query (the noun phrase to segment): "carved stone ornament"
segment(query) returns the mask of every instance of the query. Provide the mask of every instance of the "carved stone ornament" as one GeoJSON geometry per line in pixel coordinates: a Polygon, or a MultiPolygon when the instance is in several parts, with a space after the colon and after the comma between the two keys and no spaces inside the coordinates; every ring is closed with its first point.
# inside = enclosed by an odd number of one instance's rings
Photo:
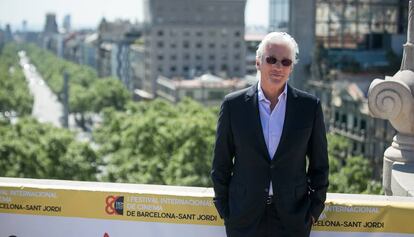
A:
{"type": "Polygon", "coordinates": [[[414,170],[410,170],[414,165],[414,5],[412,0],[410,0],[409,5],[408,30],[407,42],[404,46],[404,50],[402,62],[400,70],[392,77],[387,76],[384,80],[380,79],[376,79],[371,83],[368,94],[368,105],[372,116],[383,119],[389,120],[393,127],[397,130],[397,134],[394,138],[391,146],[384,152],[383,177],[383,184],[386,195],[393,195],[414,196],[414,170]],[[407,176],[412,178],[406,178],[407,176]]]}

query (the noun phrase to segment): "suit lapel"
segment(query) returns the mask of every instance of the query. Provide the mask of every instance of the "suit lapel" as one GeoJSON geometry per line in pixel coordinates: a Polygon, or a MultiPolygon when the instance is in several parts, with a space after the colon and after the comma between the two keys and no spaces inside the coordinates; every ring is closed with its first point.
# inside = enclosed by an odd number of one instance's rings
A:
{"type": "Polygon", "coordinates": [[[288,84],[287,92],[287,96],[286,109],[284,123],[283,127],[280,141],[276,151],[272,160],[273,162],[277,162],[280,160],[280,156],[283,152],[286,147],[287,138],[287,134],[289,134],[289,130],[292,126],[292,123],[294,120],[295,111],[297,108],[296,104],[298,96],[297,95],[294,88],[293,88],[288,84]]]}
{"type": "Polygon", "coordinates": [[[254,126],[254,134],[256,134],[256,136],[252,142],[254,142],[258,143],[259,149],[263,154],[262,156],[266,161],[270,163],[270,158],[265,141],[263,133],[262,125],[261,124],[258,101],[258,97],[257,88],[258,84],[257,83],[249,89],[246,94],[246,99],[248,111],[247,115],[249,115],[251,119],[254,126]]]}

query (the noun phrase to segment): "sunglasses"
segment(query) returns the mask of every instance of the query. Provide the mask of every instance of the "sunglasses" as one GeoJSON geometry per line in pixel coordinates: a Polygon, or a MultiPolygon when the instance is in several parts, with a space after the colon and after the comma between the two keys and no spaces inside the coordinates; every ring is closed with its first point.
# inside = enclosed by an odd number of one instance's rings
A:
{"type": "MultiPolygon", "coordinates": [[[[268,64],[276,64],[279,60],[272,56],[268,56],[264,58],[268,64]]],[[[285,58],[285,59],[280,60],[280,62],[284,67],[288,67],[293,63],[292,60],[288,59],[285,58]]]]}

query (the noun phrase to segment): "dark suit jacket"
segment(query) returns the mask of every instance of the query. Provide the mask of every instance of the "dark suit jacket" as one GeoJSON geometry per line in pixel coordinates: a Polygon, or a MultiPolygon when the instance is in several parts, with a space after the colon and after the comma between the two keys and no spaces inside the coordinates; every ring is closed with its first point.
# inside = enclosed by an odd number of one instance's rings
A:
{"type": "Polygon", "coordinates": [[[293,231],[309,226],[310,215],[317,219],[323,210],[328,184],[328,168],[327,143],[323,115],[319,99],[288,85],[285,121],[280,142],[273,158],[270,159],[263,135],[259,114],[257,88],[257,84],[249,88],[227,95],[222,104],[218,122],[211,176],[213,181],[215,194],[214,202],[220,215],[225,221],[226,228],[246,227],[261,217],[265,210],[265,201],[270,183],[272,180],[275,206],[285,227],[293,231]]]}

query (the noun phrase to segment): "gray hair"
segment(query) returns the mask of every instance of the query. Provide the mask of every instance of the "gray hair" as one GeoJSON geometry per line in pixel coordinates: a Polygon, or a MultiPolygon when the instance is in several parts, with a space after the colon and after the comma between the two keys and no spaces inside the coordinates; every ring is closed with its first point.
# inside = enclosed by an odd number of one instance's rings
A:
{"type": "Polygon", "coordinates": [[[290,50],[291,54],[291,59],[295,65],[298,61],[297,57],[299,53],[299,49],[297,44],[295,40],[292,36],[285,32],[272,32],[268,34],[267,34],[258,46],[258,48],[256,52],[256,58],[260,59],[262,61],[263,52],[267,45],[272,44],[279,44],[287,46],[290,50]]]}

